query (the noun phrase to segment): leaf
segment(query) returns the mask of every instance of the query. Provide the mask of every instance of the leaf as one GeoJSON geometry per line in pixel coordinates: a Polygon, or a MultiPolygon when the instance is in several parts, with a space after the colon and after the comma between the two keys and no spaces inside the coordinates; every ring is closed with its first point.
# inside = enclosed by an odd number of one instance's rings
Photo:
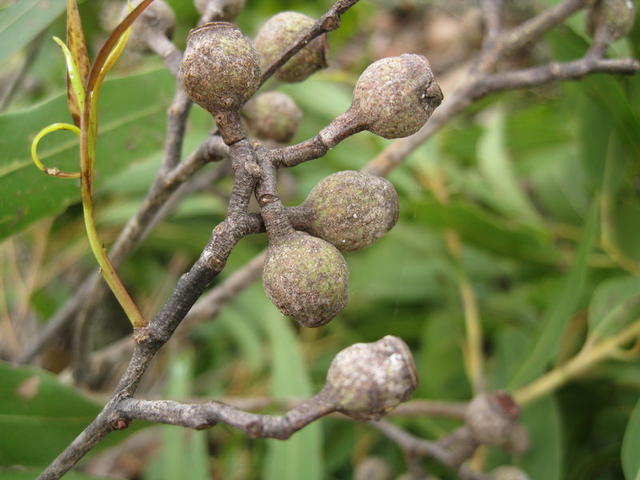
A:
{"type": "MultiPolygon", "coordinates": [[[[67,0],[67,37],[66,42],[76,66],[80,82],[84,86],[89,72],[90,64],[81,19],[76,0],[67,0]]],[[[67,76],[67,93],[69,110],[74,120],[75,124],[79,126],[82,113],[82,106],[85,100],[78,98],[77,89],[72,87],[72,80],[68,71],[67,76]]]]}
{"type": "Polygon", "coordinates": [[[626,428],[623,441],[621,454],[622,460],[622,465],[626,480],[636,480],[640,479],[640,401],[638,401],[632,413],[626,428]]]}
{"type": "Polygon", "coordinates": [[[0,10],[0,64],[5,64],[8,57],[25,47],[64,11],[66,4],[66,0],[21,0],[8,7],[0,10]]]}
{"type": "Polygon", "coordinates": [[[625,276],[606,280],[598,285],[592,297],[589,309],[589,341],[615,334],[620,331],[631,321],[635,320],[640,314],[640,278],[636,277],[625,276]]]}
{"type": "Polygon", "coordinates": [[[488,214],[477,207],[468,204],[456,203],[444,205],[434,200],[415,202],[414,211],[408,213],[415,214],[424,223],[441,229],[452,228],[458,232],[465,243],[477,246],[504,256],[547,264],[557,262],[559,258],[558,252],[553,246],[549,237],[544,233],[528,226],[518,225],[488,214]]]}
{"type": "Polygon", "coordinates": [[[505,113],[497,108],[492,114],[488,123],[486,131],[482,136],[478,145],[478,153],[479,169],[488,185],[491,192],[492,203],[507,216],[514,217],[531,224],[540,224],[539,216],[520,186],[505,148],[505,113]]]}
{"type": "Polygon", "coordinates": [[[541,327],[526,358],[510,381],[509,389],[513,389],[521,386],[530,381],[543,372],[550,360],[554,358],[560,344],[563,330],[577,307],[586,285],[586,279],[588,271],[588,258],[596,238],[598,221],[597,201],[594,201],[582,233],[582,240],[580,244],[573,264],[565,279],[563,286],[554,297],[550,299],[549,305],[541,321],[541,327]]]}
{"type": "MultiPolygon", "coordinates": [[[[26,110],[0,115],[0,131],[4,132],[0,138],[0,189],[3,193],[3,200],[0,204],[0,240],[22,229],[40,218],[60,213],[70,204],[80,199],[80,190],[76,181],[47,177],[32,164],[29,152],[32,137],[43,127],[55,120],[68,119],[66,95],[60,95],[51,100],[26,110]]],[[[111,80],[106,83],[102,95],[102,122],[98,141],[97,164],[97,187],[111,175],[161,149],[164,139],[164,112],[173,92],[175,80],[166,71],[158,70],[142,74],[111,80]]],[[[69,134],[58,133],[47,137],[40,146],[40,158],[47,166],[69,171],[78,170],[78,138],[69,134]]]]}
{"type": "MultiPolygon", "coordinates": [[[[274,397],[307,397],[313,395],[308,373],[305,367],[305,362],[290,324],[270,302],[264,300],[264,295],[260,290],[253,288],[256,298],[263,298],[262,302],[256,302],[263,306],[259,311],[271,345],[272,361],[272,373],[271,392],[274,397]]],[[[277,440],[267,440],[268,451],[264,469],[262,473],[264,479],[295,480],[302,478],[308,480],[320,480],[323,476],[322,445],[322,433],[319,423],[313,423],[295,434],[285,442],[277,440]]]]}
{"type": "Polygon", "coordinates": [[[15,368],[5,363],[0,362],[0,432],[4,432],[0,437],[0,465],[46,465],[57,455],[91,422],[101,409],[99,405],[81,395],[77,391],[58,382],[55,376],[34,368],[15,368]]]}
{"type": "Polygon", "coordinates": [[[563,479],[563,469],[562,460],[564,456],[564,449],[562,439],[562,427],[560,419],[560,412],[556,403],[552,397],[546,397],[525,408],[522,413],[522,422],[530,434],[530,448],[517,463],[532,479],[557,480],[563,479]]]}

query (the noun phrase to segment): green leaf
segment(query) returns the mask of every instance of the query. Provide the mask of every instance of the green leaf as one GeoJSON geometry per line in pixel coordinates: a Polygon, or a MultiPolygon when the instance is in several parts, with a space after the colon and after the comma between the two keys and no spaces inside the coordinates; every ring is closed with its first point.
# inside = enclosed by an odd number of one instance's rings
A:
{"type": "Polygon", "coordinates": [[[582,233],[582,240],[580,244],[573,264],[566,277],[563,287],[551,299],[548,307],[541,321],[541,327],[524,362],[518,368],[509,385],[511,390],[527,383],[543,372],[551,359],[556,355],[564,329],[577,307],[585,289],[588,266],[588,258],[596,238],[598,221],[597,201],[594,201],[582,233]]]}
{"type": "Polygon", "coordinates": [[[479,169],[488,185],[491,195],[490,199],[496,208],[508,216],[520,219],[525,222],[533,224],[540,224],[539,216],[520,186],[505,147],[505,115],[502,110],[496,109],[491,116],[486,129],[478,144],[478,153],[479,169]]]}
{"type": "Polygon", "coordinates": [[[557,480],[563,479],[563,469],[562,460],[564,456],[564,450],[562,438],[562,427],[560,419],[560,412],[554,399],[549,396],[525,408],[522,413],[522,422],[530,434],[530,448],[517,463],[532,479],[557,480]]]}
{"type": "MultiPolygon", "coordinates": [[[[305,362],[289,320],[282,316],[275,307],[266,301],[261,301],[263,307],[259,311],[271,345],[272,361],[272,371],[271,392],[274,397],[306,397],[314,395],[305,366],[305,362]]],[[[313,423],[283,442],[278,440],[268,440],[268,451],[263,472],[263,479],[296,480],[303,478],[310,480],[320,480],[323,476],[322,443],[322,432],[319,423],[313,423]]],[[[264,298],[263,293],[258,291],[260,296],[264,298]]],[[[255,293],[258,289],[252,289],[255,293]]],[[[254,297],[259,298],[257,293],[254,297]]]]}
{"type": "Polygon", "coordinates": [[[627,323],[636,319],[640,313],[640,278],[626,276],[609,279],[599,284],[594,293],[589,308],[589,336],[591,341],[617,333],[625,327],[627,323]]]}
{"type": "Polygon", "coordinates": [[[4,64],[9,56],[26,46],[64,11],[66,6],[66,0],[21,0],[8,7],[0,10],[0,64],[4,64]]]}
{"type": "MultiPolygon", "coordinates": [[[[45,175],[32,164],[29,153],[30,144],[33,137],[41,128],[55,121],[63,121],[68,118],[66,94],[62,94],[47,102],[23,111],[0,115],[0,129],[3,133],[0,139],[0,189],[3,193],[3,200],[0,204],[0,240],[22,229],[38,219],[60,213],[70,204],[80,199],[80,190],[77,180],[60,179],[45,175]]],[[[142,74],[107,81],[101,95],[101,121],[97,152],[97,187],[112,174],[162,148],[164,136],[164,112],[171,97],[175,79],[163,69],[142,74]]],[[[47,167],[56,167],[68,171],[78,171],[78,138],[67,132],[48,136],[41,144],[40,157],[47,167]]]]}
{"type": "Polygon", "coordinates": [[[46,465],[57,455],[91,422],[101,409],[99,405],[87,399],[72,388],[63,385],[52,375],[34,368],[15,368],[5,363],[0,362],[0,432],[6,432],[0,435],[0,465],[46,465]]]}
{"type": "Polygon", "coordinates": [[[632,413],[625,432],[623,442],[621,455],[622,457],[622,465],[626,480],[636,480],[640,479],[640,401],[638,401],[632,413]]]}
{"type": "Polygon", "coordinates": [[[416,215],[423,222],[437,228],[452,228],[459,233],[466,244],[475,245],[479,247],[507,257],[547,264],[556,262],[559,258],[558,252],[553,246],[550,238],[545,233],[529,227],[515,224],[488,214],[477,207],[468,204],[456,203],[445,205],[435,201],[424,201],[416,203],[410,215],[416,215]]]}

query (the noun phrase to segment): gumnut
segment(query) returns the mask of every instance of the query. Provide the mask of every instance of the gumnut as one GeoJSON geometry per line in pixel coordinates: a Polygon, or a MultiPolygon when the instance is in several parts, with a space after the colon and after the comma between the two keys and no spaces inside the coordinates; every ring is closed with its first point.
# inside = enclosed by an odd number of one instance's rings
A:
{"type": "Polygon", "coordinates": [[[519,408],[510,395],[504,392],[493,392],[491,393],[483,393],[475,396],[469,404],[465,413],[465,420],[467,425],[471,431],[473,437],[478,443],[483,444],[502,446],[508,442],[519,417],[519,408]]]}
{"type": "MultiPolygon", "coordinates": [[[[315,20],[307,15],[287,10],[272,17],[260,28],[255,38],[255,45],[260,55],[261,67],[265,69],[276,60],[300,37],[315,24],[315,20]]],[[[326,67],[327,42],[326,35],[323,34],[312,41],[289,60],[275,73],[276,78],[284,82],[299,82],[304,80],[316,71],[326,67]]]]}
{"type": "Polygon", "coordinates": [[[365,421],[379,418],[409,398],[417,386],[418,380],[414,359],[406,343],[398,337],[388,335],[373,343],[358,343],[346,348],[337,354],[330,366],[327,376],[325,390],[332,398],[337,410],[357,420],[365,421]]]}
{"type": "Polygon", "coordinates": [[[226,22],[212,22],[196,28],[189,33],[181,67],[181,76],[185,90],[190,98],[212,114],[237,111],[253,95],[260,85],[260,71],[258,55],[250,39],[245,36],[236,25],[226,22]]]}
{"type": "Polygon", "coordinates": [[[525,472],[518,468],[514,466],[508,465],[498,467],[490,472],[490,478],[493,480],[530,480],[530,478],[525,472]]]}
{"type": "Polygon", "coordinates": [[[404,54],[399,56],[384,58],[369,65],[361,75],[354,89],[351,111],[365,124],[365,128],[375,134],[389,139],[409,136],[419,130],[426,122],[442,101],[443,97],[442,91],[436,81],[428,60],[424,56],[416,54],[404,54]]]}
{"type": "Polygon", "coordinates": [[[258,138],[268,140],[272,140],[279,143],[286,143],[290,141],[297,131],[303,114],[291,97],[281,92],[275,91],[270,91],[258,95],[251,99],[244,107],[242,111],[243,116],[251,133],[258,138]]]}
{"type": "Polygon", "coordinates": [[[302,232],[293,231],[289,234],[270,242],[267,252],[263,273],[263,283],[267,296],[283,314],[292,317],[304,327],[319,327],[329,322],[346,306],[348,297],[348,269],[342,254],[330,243],[302,232]]]}
{"type": "MultiPolygon", "coordinates": [[[[171,7],[163,0],[156,0],[147,7],[133,23],[130,36],[127,44],[130,49],[139,52],[146,52],[150,51],[148,44],[151,38],[152,32],[159,32],[170,38],[172,35],[176,20],[176,17],[171,7]]],[[[129,8],[126,4],[121,12],[120,17],[123,18],[129,13],[129,8]]],[[[133,3],[138,4],[143,0],[138,0],[133,3]]]]}
{"type": "Polygon", "coordinates": [[[245,6],[245,0],[195,0],[195,7],[202,16],[214,13],[221,19],[229,21],[235,19],[245,6]]]}
{"type": "Polygon", "coordinates": [[[345,251],[353,251],[369,246],[391,229],[398,220],[399,208],[398,197],[392,183],[381,177],[358,171],[343,171],[332,174],[325,178],[312,189],[304,203],[298,207],[293,207],[302,219],[300,228],[331,243],[339,249],[345,251]]]}
{"type": "Polygon", "coordinates": [[[587,28],[591,36],[603,34],[607,37],[606,41],[611,42],[627,35],[632,29],[635,19],[635,8],[632,0],[596,0],[592,8],[589,9],[587,19],[587,28]]]}

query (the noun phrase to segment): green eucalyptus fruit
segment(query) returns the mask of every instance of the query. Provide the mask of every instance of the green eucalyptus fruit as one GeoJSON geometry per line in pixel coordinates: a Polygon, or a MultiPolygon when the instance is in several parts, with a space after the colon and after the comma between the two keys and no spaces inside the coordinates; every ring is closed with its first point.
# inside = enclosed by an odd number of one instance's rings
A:
{"type": "MultiPolygon", "coordinates": [[[[271,17],[261,28],[255,38],[255,45],[260,55],[261,67],[265,69],[276,60],[299,38],[314,25],[315,20],[301,13],[286,11],[271,17]]],[[[299,82],[304,80],[316,71],[326,67],[327,42],[326,35],[323,34],[312,41],[289,60],[276,72],[275,77],[284,82],[299,82]]]]}
{"type": "Polygon", "coordinates": [[[269,91],[258,95],[251,99],[244,107],[241,113],[247,124],[249,131],[259,139],[272,140],[279,143],[286,143],[290,141],[297,131],[303,114],[291,97],[281,92],[275,91],[269,91]]]}
{"type": "Polygon", "coordinates": [[[267,296],[282,313],[293,318],[305,327],[319,327],[329,322],[346,306],[348,297],[348,269],[342,254],[330,243],[302,232],[293,231],[285,236],[271,241],[268,248],[263,273],[263,283],[267,296]]]}
{"type": "Polygon", "coordinates": [[[254,94],[260,85],[261,77],[258,55],[250,39],[245,36],[236,25],[226,22],[212,22],[196,28],[189,33],[181,67],[181,76],[185,90],[190,98],[212,114],[236,111],[254,94]]]}
{"type": "Polygon", "coordinates": [[[330,175],[317,184],[311,191],[303,204],[293,208],[295,217],[301,217],[300,224],[296,226],[335,245],[339,250],[352,251],[367,247],[391,229],[397,221],[399,212],[399,204],[397,194],[392,183],[384,178],[357,171],[342,171],[330,175]]]}

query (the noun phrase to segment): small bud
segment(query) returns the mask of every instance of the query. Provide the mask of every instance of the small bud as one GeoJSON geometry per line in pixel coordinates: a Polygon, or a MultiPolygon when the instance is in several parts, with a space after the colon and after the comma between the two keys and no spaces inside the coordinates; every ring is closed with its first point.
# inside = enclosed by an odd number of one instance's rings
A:
{"type": "Polygon", "coordinates": [[[369,246],[393,227],[398,220],[399,204],[397,194],[392,183],[381,177],[357,171],[342,171],[330,175],[316,185],[300,208],[305,212],[304,217],[305,224],[302,228],[313,235],[324,239],[344,251],[353,251],[369,246]]]}
{"type": "Polygon", "coordinates": [[[348,295],[348,269],[342,254],[330,243],[302,232],[294,231],[284,237],[271,240],[267,252],[263,273],[263,282],[266,293],[269,298],[283,314],[294,318],[304,327],[319,327],[329,322],[346,306],[348,295]]]}
{"type": "Polygon", "coordinates": [[[384,58],[373,63],[362,73],[354,89],[352,110],[366,126],[365,128],[375,134],[387,138],[398,138],[408,136],[418,131],[426,122],[442,100],[443,96],[431,70],[429,62],[424,56],[415,54],[404,54],[399,56],[384,58]]]}
{"type": "MultiPolygon", "coordinates": [[[[255,45],[260,55],[261,67],[265,69],[276,60],[299,38],[315,24],[314,19],[303,14],[290,11],[277,14],[270,18],[261,28],[255,37],[255,45]]],[[[278,70],[274,76],[284,82],[299,82],[304,80],[316,71],[326,67],[327,42],[326,35],[323,34],[312,41],[295,55],[278,70]]]]}
{"type": "Polygon", "coordinates": [[[297,131],[303,114],[292,99],[287,95],[283,93],[275,91],[269,91],[256,96],[249,101],[242,110],[242,114],[247,122],[247,125],[252,134],[261,139],[270,140],[281,143],[288,143],[297,131]]]}
{"type": "Polygon", "coordinates": [[[501,466],[491,471],[490,476],[491,480],[530,480],[530,477],[523,471],[515,466],[505,465],[506,466],[501,466]]]}
{"type": "Polygon", "coordinates": [[[465,420],[475,440],[479,443],[484,444],[501,446],[507,443],[519,417],[519,409],[513,400],[511,396],[504,392],[478,394],[470,403],[465,414],[465,420]]]}
{"type": "Polygon", "coordinates": [[[187,45],[181,67],[181,77],[186,91],[190,98],[212,114],[236,111],[253,95],[260,85],[260,72],[258,55],[251,42],[235,25],[225,22],[212,22],[192,30],[187,39],[187,45]]]}
{"type": "Polygon", "coordinates": [[[245,0],[195,0],[195,7],[201,15],[206,15],[209,13],[214,13],[220,17],[217,19],[229,21],[235,19],[245,6],[245,0]]]}
{"type": "Polygon", "coordinates": [[[339,352],[332,362],[328,371],[325,389],[333,399],[337,410],[357,420],[369,420],[379,418],[409,398],[417,386],[418,379],[414,360],[406,343],[398,337],[388,335],[374,343],[357,343],[339,352]]]}
{"type": "MultiPolygon", "coordinates": [[[[151,38],[151,31],[160,32],[170,38],[172,35],[176,20],[175,14],[169,4],[162,0],[155,0],[146,8],[134,22],[132,26],[131,34],[128,41],[128,47],[137,52],[150,52],[148,42],[151,38]]],[[[128,5],[125,5],[120,16],[122,20],[130,11],[128,5]]],[[[137,0],[134,4],[138,4],[143,0],[137,0]]]]}
{"type": "Polygon", "coordinates": [[[597,0],[592,8],[588,9],[587,22],[587,28],[590,35],[595,36],[599,34],[607,35],[606,42],[612,42],[627,35],[632,29],[635,19],[635,9],[632,0],[597,0]]]}

